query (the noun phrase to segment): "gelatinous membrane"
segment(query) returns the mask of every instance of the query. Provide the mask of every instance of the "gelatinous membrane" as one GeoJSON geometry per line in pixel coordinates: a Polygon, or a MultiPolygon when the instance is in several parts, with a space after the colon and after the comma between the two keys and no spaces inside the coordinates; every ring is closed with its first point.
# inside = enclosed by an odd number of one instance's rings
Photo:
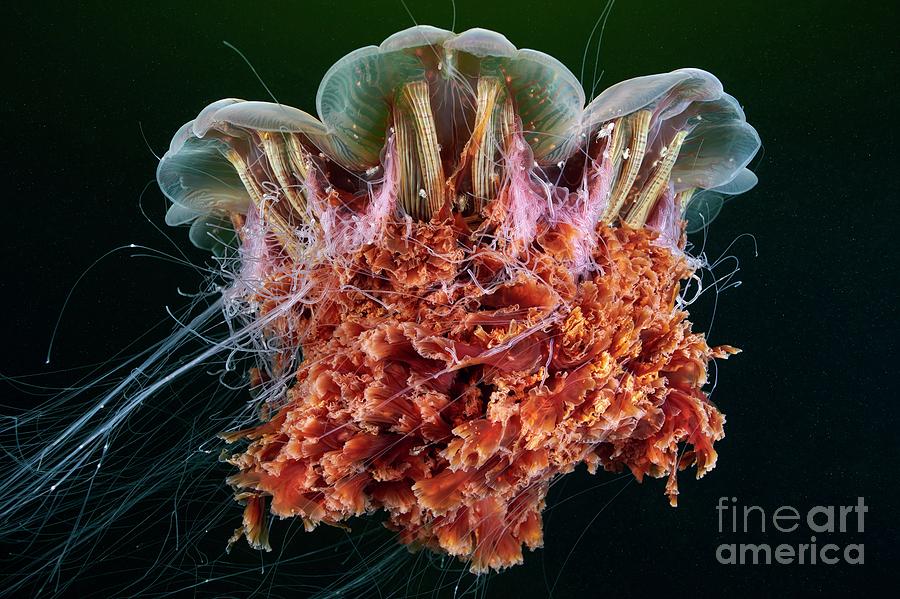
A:
{"type": "MultiPolygon", "coordinates": [[[[264,204],[267,194],[262,182],[276,182],[295,210],[272,209],[288,237],[293,223],[312,219],[303,197],[309,171],[327,160],[351,178],[375,171],[383,163],[387,137],[395,131],[400,163],[401,208],[418,220],[428,220],[446,205],[471,214],[499,191],[502,168],[492,168],[506,151],[511,126],[517,127],[530,147],[535,166],[549,173],[587,151],[595,135],[613,129],[612,183],[602,218],[606,223],[626,219],[631,226],[643,224],[668,186],[674,195],[693,189],[714,189],[723,194],[743,193],[756,182],[746,166],[759,147],[759,139],[738,105],[713,75],[693,68],[628,80],[612,86],[584,107],[584,94],[575,76],[554,58],[533,50],[518,50],[500,34],[476,28],[458,35],[425,25],[395,34],[380,45],[355,50],[336,63],[324,76],[317,95],[318,119],[300,110],[279,104],[228,99],[211,104],[179,132],[159,167],[159,183],[174,205],[167,221],[178,225],[211,213],[213,226],[226,225],[228,212],[242,212],[249,203],[264,204]],[[486,102],[492,103],[491,114],[479,114],[486,102]]],[[[193,238],[215,246],[199,232],[193,238]]]]}
{"type": "Polygon", "coordinates": [[[686,232],[691,233],[699,231],[707,227],[718,215],[722,208],[724,201],[723,195],[709,190],[703,190],[692,195],[689,199],[684,208],[683,217],[685,224],[686,232]]]}

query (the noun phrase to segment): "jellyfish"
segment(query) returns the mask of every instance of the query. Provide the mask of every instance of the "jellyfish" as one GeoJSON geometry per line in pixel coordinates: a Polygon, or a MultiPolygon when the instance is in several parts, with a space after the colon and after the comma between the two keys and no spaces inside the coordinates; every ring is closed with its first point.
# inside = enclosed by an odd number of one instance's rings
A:
{"type": "Polygon", "coordinates": [[[757,182],[747,166],[760,144],[737,101],[707,72],[689,68],[614,84],[586,106],[581,84],[565,66],[544,53],[515,47],[499,33],[475,28],[459,34],[419,25],[343,57],[326,73],[316,96],[318,118],[283,104],[227,99],[211,104],[176,134],[158,169],[159,184],[172,203],[165,221],[174,225],[190,223],[190,239],[199,246],[237,259],[234,285],[225,292],[270,351],[253,375],[265,398],[260,424],[222,435],[238,447],[226,457],[237,471],[227,480],[246,510],[234,538],[268,550],[266,514],[301,519],[308,530],[383,509],[400,542],[461,558],[477,573],[522,563],[524,550],[542,546],[541,514],[550,482],[582,463],[591,471],[628,469],[637,477],[667,477],[666,496],[676,505],[678,471],[694,464],[699,478],[716,466],[714,443],[722,437],[724,417],[703,392],[708,362],[737,352],[730,346],[711,347],[692,329],[678,291],[698,266],[684,251],[685,231],[700,228],[716,215],[724,196],[745,192],[757,182]]]}
{"type": "MultiPolygon", "coordinates": [[[[380,515],[401,546],[456,558],[477,575],[514,566],[543,544],[543,515],[549,486],[578,467],[665,479],[665,496],[676,506],[678,472],[694,466],[698,479],[715,467],[725,417],[704,392],[709,364],[739,351],[729,345],[711,346],[689,321],[687,285],[704,263],[688,249],[687,234],[706,228],[728,197],[748,191],[758,180],[748,167],[761,143],[739,104],[710,72],[689,68],[622,81],[589,101],[571,70],[546,53],[516,47],[500,33],[474,28],[459,34],[429,26],[415,26],[345,55],[325,73],[316,95],[316,116],[281,103],[229,98],[212,103],[177,131],[156,172],[159,187],[170,202],[165,223],[188,228],[191,243],[210,252],[223,282],[197,322],[222,321],[229,331],[223,340],[209,339],[187,322],[176,339],[160,346],[136,369],[142,374],[186,338],[208,344],[192,359],[145,381],[105,417],[99,403],[55,437],[37,457],[47,466],[38,477],[42,489],[62,485],[78,453],[53,449],[102,440],[148,397],[220,351],[247,357],[247,409],[218,431],[230,473],[225,483],[244,512],[227,547],[246,541],[253,548],[271,551],[270,528],[287,519],[311,531],[319,526],[344,527],[351,518],[380,515]],[[91,418],[107,418],[90,429],[91,418]]],[[[103,406],[123,394],[118,387],[104,396],[103,406]]]]}

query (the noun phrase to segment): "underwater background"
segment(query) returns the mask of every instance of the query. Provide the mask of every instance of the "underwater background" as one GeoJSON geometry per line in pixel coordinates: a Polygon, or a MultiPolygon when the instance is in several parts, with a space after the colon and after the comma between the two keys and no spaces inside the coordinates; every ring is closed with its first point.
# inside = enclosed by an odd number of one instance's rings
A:
{"type": "MultiPolygon", "coordinates": [[[[618,2],[611,11],[599,49],[586,43],[605,6],[603,2],[459,1],[455,6],[455,31],[479,26],[501,32],[520,48],[535,48],[558,58],[578,76],[584,59],[584,86],[599,78],[596,92],[627,78],[692,66],[711,71],[738,100],[764,143],[752,166],[761,181],[752,191],[728,202],[704,239],[709,258],[731,255],[739,261],[741,286],[705,297],[691,308],[696,331],[708,331],[710,342],[739,346],[744,353],[718,364],[713,402],[728,416],[717,468],[700,482],[684,472],[678,509],[670,508],[663,494],[664,480],[633,481],[632,477],[578,470],[550,489],[543,550],[526,553],[524,565],[480,580],[441,570],[439,558],[410,558],[395,574],[370,573],[371,582],[346,596],[594,597],[609,594],[804,594],[877,589],[899,557],[896,494],[898,451],[897,335],[897,208],[898,10],[896,2],[618,2]],[[722,565],[715,556],[721,543],[809,543],[809,533],[719,533],[716,506],[721,496],[764,508],[854,505],[861,496],[868,507],[864,532],[819,535],[818,543],[864,543],[864,565],[722,565]]],[[[2,276],[4,355],[0,371],[6,378],[45,372],[41,378],[6,380],[0,401],[6,414],[41,400],[28,382],[48,386],[73,384],[80,372],[51,372],[106,360],[160,322],[142,343],[158,339],[172,324],[164,308],[181,306],[202,281],[196,270],[137,250],[114,251],[91,268],[75,288],[57,331],[50,366],[43,361],[65,295],[87,267],[114,248],[134,244],[174,252],[170,239],[197,265],[209,258],[190,244],[185,233],[162,224],[166,203],[154,182],[155,166],[176,128],[219,97],[271,100],[260,78],[280,102],[313,112],[317,85],[330,65],[347,53],[417,23],[452,28],[454,7],[450,2],[43,3],[8,9],[2,27],[6,61],[0,107],[4,195],[2,276]],[[241,50],[258,75],[223,40],[241,50]]],[[[309,561],[291,558],[347,539],[339,529],[272,534],[276,551],[263,557],[243,545],[225,559],[228,565],[211,565],[241,516],[224,482],[202,501],[219,502],[225,514],[199,545],[146,584],[145,595],[304,597],[365,558],[342,547],[309,561]]],[[[148,526],[131,552],[87,564],[66,593],[72,596],[117,596],[174,536],[171,528],[148,526]]],[[[27,534],[3,540],[1,575],[29,566],[19,555],[27,534]]],[[[180,395],[196,401],[218,401],[213,376],[180,395]]],[[[176,510],[197,499],[157,496],[176,510]]],[[[140,516],[126,515],[122,529],[143,525],[140,516]]],[[[139,417],[167,409],[165,396],[139,417]]],[[[222,463],[209,480],[223,480],[230,468],[222,463]]],[[[353,521],[354,530],[379,525],[353,521]]]]}

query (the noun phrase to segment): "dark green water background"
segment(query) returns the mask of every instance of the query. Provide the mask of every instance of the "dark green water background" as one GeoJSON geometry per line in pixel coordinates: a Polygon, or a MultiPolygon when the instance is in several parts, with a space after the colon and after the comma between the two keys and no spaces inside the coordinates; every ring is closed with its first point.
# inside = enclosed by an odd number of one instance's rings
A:
{"type": "MultiPolygon", "coordinates": [[[[898,559],[895,487],[898,460],[897,321],[897,3],[851,2],[618,2],[607,25],[599,55],[600,89],[623,79],[688,66],[710,70],[742,104],[765,145],[754,166],[761,184],[727,205],[708,235],[707,254],[731,253],[740,260],[743,285],[720,296],[710,340],[740,346],[745,353],[721,364],[714,399],[728,417],[718,468],[701,482],[682,475],[681,507],[673,511],[663,498],[663,480],[628,485],[612,484],[574,497],[548,517],[545,549],[526,555],[525,565],[491,579],[487,597],[543,597],[559,575],[555,596],[765,594],[860,591],[888,581],[898,559]],[[716,563],[715,549],[721,542],[809,542],[803,535],[720,535],[714,508],[720,495],[765,507],[849,504],[864,496],[870,508],[864,534],[835,536],[838,543],[866,543],[865,566],[727,566],[716,563]]],[[[46,3],[3,10],[4,63],[0,110],[3,189],[2,268],[4,375],[39,372],[59,306],[70,286],[87,265],[113,247],[130,243],[171,247],[141,214],[138,200],[173,132],[209,102],[224,97],[268,100],[268,94],[244,62],[221,42],[225,39],[243,51],[280,101],[313,112],[315,91],[324,71],[343,54],[414,24],[401,2],[46,3]]],[[[179,265],[116,254],[91,271],[76,292],[60,329],[54,365],[65,368],[107,357],[184,301],[175,290],[196,288],[197,276],[179,265]]],[[[604,6],[599,2],[457,1],[456,31],[480,25],[503,33],[517,46],[539,49],[556,57],[578,74],[589,33],[604,6]]],[[[451,27],[452,5],[407,1],[417,22],[451,27]]],[[[90,591],[111,593],[130,574],[102,565],[88,571],[90,591]]],[[[579,471],[551,494],[551,504],[604,480],[579,471]]],[[[246,597],[254,587],[251,569],[240,584],[228,581],[192,592],[246,597]]],[[[152,222],[162,226],[163,198],[152,186],[142,202],[152,222]]],[[[316,533],[295,537],[286,554],[321,543],[316,533]]],[[[712,301],[695,310],[697,328],[709,331],[712,301]]],[[[281,587],[277,582],[259,593],[302,598],[304,590],[281,587]]],[[[173,236],[196,261],[205,256],[189,247],[185,230],[173,236]]],[[[3,403],[30,402],[10,387],[3,403]]],[[[259,563],[253,554],[238,552],[233,559],[259,563]]],[[[594,72],[593,46],[584,71],[594,72]]]]}

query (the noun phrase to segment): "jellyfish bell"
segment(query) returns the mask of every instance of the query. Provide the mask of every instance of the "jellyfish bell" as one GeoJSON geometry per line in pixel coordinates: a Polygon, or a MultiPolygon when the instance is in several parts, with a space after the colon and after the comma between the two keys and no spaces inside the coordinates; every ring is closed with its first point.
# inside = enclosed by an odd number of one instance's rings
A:
{"type": "Polygon", "coordinates": [[[262,181],[276,184],[297,213],[308,213],[301,190],[310,161],[326,160],[355,174],[381,167],[390,132],[399,158],[399,203],[405,213],[427,221],[444,203],[444,195],[455,193],[473,200],[469,211],[495,194],[500,171],[485,166],[509,151],[507,130],[517,125],[538,168],[551,168],[589,150],[588,136],[614,131],[604,151],[614,150],[611,197],[601,199],[606,222],[615,220],[627,199],[633,210],[630,225],[641,224],[663,187],[670,179],[675,193],[728,188],[725,193],[743,193],[756,182],[746,165],[759,147],[759,139],[735,100],[723,92],[719,80],[702,70],[687,69],[625,81],[610,87],[585,107],[583,90],[572,72],[550,56],[533,50],[518,50],[500,34],[476,28],[458,35],[425,25],[394,34],[383,43],[351,52],[328,70],[315,97],[319,119],[286,105],[228,99],[213,103],[177,134],[159,167],[158,180],[180,218],[191,209],[221,217],[263,196],[262,181]],[[628,199],[628,193],[647,190],[646,197],[628,199]],[[266,157],[265,167],[252,162],[257,155],[266,157]]]}

